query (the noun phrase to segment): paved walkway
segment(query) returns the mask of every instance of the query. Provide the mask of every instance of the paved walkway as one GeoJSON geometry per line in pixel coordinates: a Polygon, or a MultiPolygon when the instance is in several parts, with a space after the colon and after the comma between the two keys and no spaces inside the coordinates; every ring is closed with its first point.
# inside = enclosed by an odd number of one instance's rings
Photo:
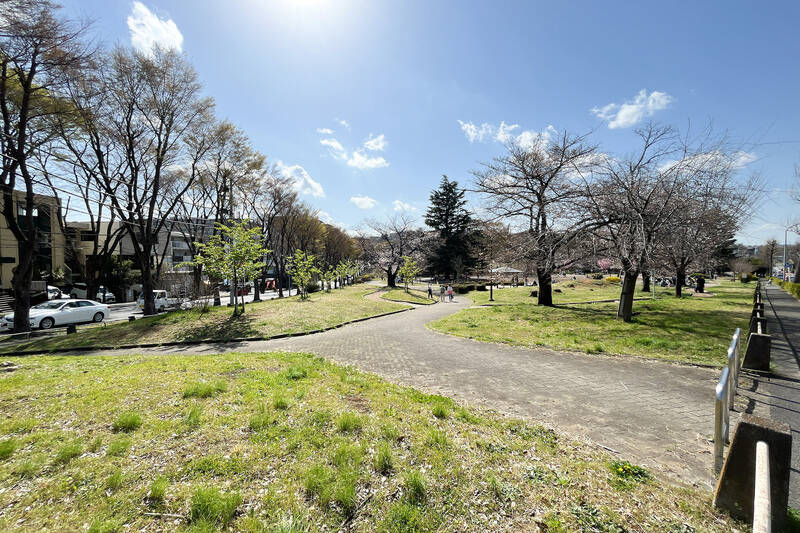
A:
{"type": "Polygon", "coordinates": [[[214,344],[121,351],[116,353],[187,353],[198,354],[237,351],[289,350],[310,352],[378,374],[397,382],[545,423],[556,429],[618,451],[622,457],[665,473],[672,478],[710,488],[713,482],[710,438],[713,432],[713,390],[719,371],[627,357],[602,356],[540,349],[527,349],[469,340],[437,333],[425,328],[427,323],[470,306],[469,300],[459,296],[454,303],[440,303],[310,336],[267,341],[214,344]]]}
{"type": "Polygon", "coordinates": [[[754,414],[783,422],[791,426],[793,441],[792,464],[789,505],[795,508],[800,508],[800,302],[776,285],[765,285],[765,314],[767,318],[767,329],[772,338],[771,353],[771,362],[774,369],[773,375],[769,377],[750,376],[750,380],[740,383],[740,392],[749,401],[745,410],[754,414]]]}

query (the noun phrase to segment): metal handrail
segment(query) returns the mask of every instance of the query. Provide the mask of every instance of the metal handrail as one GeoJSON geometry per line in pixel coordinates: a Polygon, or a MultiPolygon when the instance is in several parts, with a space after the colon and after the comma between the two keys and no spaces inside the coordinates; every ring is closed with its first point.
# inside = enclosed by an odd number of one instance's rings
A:
{"type": "Polygon", "coordinates": [[[715,389],[715,421],[714,444],[714,460],[715,472],[719,472],[722,468],[724,452],[724,447],[728,439],[729,427],[729,399],[728,401],[730,382],[730,369],[726,366],[723,370],[719,381],[715,389]]]}
{"type": "Polygon", "coordinates": [[[758,441],[756,445],[756,458],[755,481],[753,515],[753,524],[752,529],[753,533],[771,533],[771,499],[770,480],[769,447],[764,441],[758,441]]]}
{"type": "Polygon", "coordinates": [[[730,412],[734,407],[734,403],[737,390],[741,355],[741,328],[736,328],[727,352],[727,365],[723,370],[715,389],[715,418],[714,441],[714,462],[715,472],[720,472],[724,457],[724,447],[729,442],[730,412]]]}

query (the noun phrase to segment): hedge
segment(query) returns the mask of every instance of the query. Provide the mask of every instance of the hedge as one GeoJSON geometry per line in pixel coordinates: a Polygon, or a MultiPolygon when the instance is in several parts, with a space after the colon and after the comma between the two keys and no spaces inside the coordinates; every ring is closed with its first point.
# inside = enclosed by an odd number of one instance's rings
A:
{"type": "Polygon", "coordinates": [[[796,298],[800,299],[800,283],[795,283],[787,281],[782,281],[777,278],[772,278],[773,282],[781,287],[796,298]]]}

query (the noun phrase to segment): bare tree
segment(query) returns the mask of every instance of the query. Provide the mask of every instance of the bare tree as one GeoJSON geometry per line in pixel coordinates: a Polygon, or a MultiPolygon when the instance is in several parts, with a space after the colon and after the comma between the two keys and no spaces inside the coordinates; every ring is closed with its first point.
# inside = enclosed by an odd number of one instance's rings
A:
{"type": "Polygon", "coordinates": [[[587,181],[586,194],[587,204],[593,217],[602,229],[595,234],[612,245],[622,265],[624,277],[617,315],[627,322],[631,321],[633,301],[637,278],[651,259],[658,234],[680,206],[676,200],[687,191],[682,166],[674,163],[685,158],[688,152],[672,128],[649,124],[635,131],[642,144],[637,151],[624,158],[617,158],[606,154],[599,159],[592,175],[595,179],[587,181]]]}
{"type": "Polygon", "coordinates": [[[595,224],[595,219],[583,209],[581,200],[584,190],[577,175],[592,161],[596,148],[586,142],[586,136],[573,136],[564,131],[555,141],[541,135],[533,142],[524,146],[514,141],[508,145],[506,154],[484,165],[482,170],[475,172],[476,190],[483,196],[487,210],[501,219],[515,225],[521,232],[517,259],[534,262],[539,285],[538,304],[552,306],[552,281],[554,273],[571,265],[581,259],[581,255],[572,252],[595,224]]]}
{"type": "Polygon", "coordinates": [[[67,111],[59,100],[68,73],[80,70],[91,55],[83,39],[87,27],[58,17],[56,4],[45,0],[1,0],[0,5],[0,108],[2,119],[2,133],[0,137],[0,190],[2,194],[2,209],[6,224],[18,243],[18,260],[12,279],[14,294],[15,331],[29,331],[30,288],[34,270],[34,257],[38,254],[43,236],[34,222],[34,189],[38,179],[29,164],[39,150],[53,135],[49,118],[67,111]],[[25,192],[25,202],[20,206],[21,216],[16,212],[13,193],[19,185],[25,192]]]}
{"type": "MultiPolygon", "coordinates": [[[[184,137],[190,164],[178,170],[179,183],[191,183],[175,209],[175,228],[179,230],[190,254],[194,257],[198,254],[199,244],[204,243],[218,231],[215,222],[224,223],[230,219],[240,218],[247,209],[248,199],[263,168],[265,157],[253,149],[247,136],[228,121],[210,123],[198,121],[184,137]]],[[[196,262],[192,264],[193,274],[193,290],[199,294],[202,283],[202,264],[196,262]]]]}
{"type": "MultiPolygon", "coordinates": [[[[262,171],[253,184],[253,188],[249,194],[243,195],[244,214],[254,224],[259,226],[267,248],[273,249],[268,255],[273,258],[274,267],[285,263],[274,258],[283,259],[285,250],[281,248],[276,251],[276,244],[279,248],[283,243],[283,239],[278,236],[279,228],[291,226],[284,218],[292,215],[293,207],[299,202],[292,178],[281,173],[277,167],[273,166],[262,171]]],[[[269,263],[265,260],[260,276],[262,283],[265,283],[269,263]]],[[[260,299],[259,290],[259,283],[256,283],[255,300],[260,299]]],[[[279,292],[282,297],[282,287],[279,292]]]]}
{"type": "MultiPolygon", "coordinates": [[[[675,276],[675,297],[681,297],[689,267],[693,265],[701,267],[710,263],[714,254],[722,247],[733,239],[736,232],[758,204],[760,196],[760,179],[756,175],[741,183],[736,179],[736,167],[734,159],[718,152],[703,154],[697,157],[704,159],[702,173],[689,172],[686,195],[678,200],[679,208],[665,225],[656,241],[656,255],[660,264],[668,264],[675,276]]],[[[683,162],[691,168],[695,161],[683,162]]]]}
{"type": "Polygon", "coordinates": [[[396,278],[404,256],[411,256],[420,261],[419,254],[422,242],[423,232],[414,226],[412,219],[404,215],[390,217],[383,221],[373,220],[367,222],[367,226],[375,236],[371,236],[362,232],[357,238],[363,254],[367,261],[382,270],[386,274],[388,287],[396,287],[396,278]]]}
{"type": "Polygon", "coordinates": [[[778,245],[777,239],[769,239],[761,248],[761,253],[764,264],[768,266],[768,276],[773,276],[773,270],[774,260],[778,245]]]}
{"type": "Polygon", "coordinates": [[[105,79],[104,110],[99,116],[103,122],[99,129],[106,134],[105,140],[111,147],[111,156],[123,161],[118,175],[101,175],[97,185],[109,195],[110,202],[119,219],[125,226],[132,245],[136,262],[141,272],[145,314],[155,314],[153,257],[157,247],[160,233],[193,183],[192,179],[178,180],[178,171],[187,161],[184,138],[199,121],[209,121],[213,101],[200,98],[200,85],[195,71],[182,55],[174,51],[155,48],[149,56],[135,51],[117,48],[112,54],[105,79]]]}

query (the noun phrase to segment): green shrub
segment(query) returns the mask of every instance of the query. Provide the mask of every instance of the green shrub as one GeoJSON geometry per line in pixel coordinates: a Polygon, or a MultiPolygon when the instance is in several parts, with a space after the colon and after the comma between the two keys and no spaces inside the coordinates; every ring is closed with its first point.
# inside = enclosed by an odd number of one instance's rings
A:
{"type": "Polygon", "coordinates": [[[15,451],[17,446],[16,442],[12,439],[6,439],[1,441],[0,442],[0,460],[5,460],[9,458],[15,451]]]}
{"type": "Polygon", "coordinates": [[[132,432],[142,426],[142,418],[138,413],[130,412],[121,414],[117,417],[112,426],[113,431],[118,432],[132,432]]]}
{"type": "Polygon", "coordinates": [[[193,522],[203,521],[212,523],[222,526],[226,526],[231,522],[235,515],[237,507],[241,504],[241,496],[235,492],[227,494],[223,494],[219,489],[212,487],[197,488],[192,496],[190,514],[190,521],[193,522]]]}
{"type": "Polygon", "coordinates": [[[130,439],[126,438],[118,438],[110,443],[105,453],[109,456],[120,456],[124,454],[129,448],[131,444],[130,439]]]}
{"type": "Polygon", "coordinates": [[[33,478],[37,473],[39,469],[38,465],[32,461],[26,460],[17,466],[14,473],[21,478],[27,478],[25,479],[33,478]]]}
{"type": "Polygon", "coordinates": [[[185,415],[184,422],[187,426],[191,428],[195,428],[199,426],[201,422],[202,410],[202,406],[196,405],[190,408],[185,415]]]}
{"type": "Polygon", "coordinates": [[[304,488],[307,498],[317,497],[321,506],[327,506],[330,500],[331,490],[331,483],[333,476],[331,469],[323,465],[313,465],[306,473],[304,481],[304,488]]]}
{"type": "Polygon", "coordinates": [[[273,417],[267,410],[265,406],[262,403],[258,408],[257,412],[252,415],[249,420],[249,427],[250,431],[257,432],[266,428],[273,423],[273,417]]]}
{"type": "Polygon", "coordinates": [[[340,477],[334,485],[332,499],[339,507],[344,515],[348,517],[352,516],[355,510],[357,501],[357,480],[355,474],[348,472],[340,477]]]}
{"type": "Polygon", "coordinates": [[[121,469],[116,469],[109,477],[106,481],[105,487],[110,490],[116,490],[122,485],[123,479],[123,474],[121,469]]]}
{"type": "Polygon", "coordinates": [[[217,381],[213,383],[209,382],[196,382],[192,383],[185,388],[183,394],[184,398],[194,397],[203,398],[207,398],[221,392],[225,392],[227,389],[227,384],[222,381],[217,381]]]}
{"type": "Polygon", "coordinates": [[[449,441],[445,432],[432,428],[426,434],[425,442],[428,446],[439,449],[443,449],[449,446],[449,441]]]}
{"type": "Polygon", "coordinates": [[[285,410],[289,408],[289,402],[284,396],[279,394],[273,398],[273,408],[280,410],[285,410]]]}
{"type": "Polygon", "coordinates": [[[55,462],[58,464],[65,464],[69,462],[76,457],[80,456],[82,453],[82,446],[78,441],[73,443],[64,445],[58,451],[55,458],[55,462]]]}
{"type": "Polygon", "coordinates": [[[622,461],[616,460],[609,463],[609,467],[614,477],[614,485],[621,490],[629,489],[638,484],[647,482],[651,477],[645,468],[635,465],[627,461],[622,461]]]}
{"type": "Polygon", "coordinates": [[[435,403],[432,409],[432,413],[436,418],[440,419],[444,419],[448,418],[449,414],[449,409],[448,411],[447,406],[441,403],[435,403]]]}
{"type": "Polygon", "coordinates": [[[597,280],[601,280],[604,277],[602,273],[593,273],[590,275],[591,279],[597,280]]]}
{"type": "Polygon", "coordinates": [[[377,472],[383,475],[387,475],[394,469],[393,458],[389,444],[384,442],[378,448],[374,461],[374,467],[377,472]]]}
{"type": "Polygon", "coordinates": [[[423,514],[419,508],[404,502],[395,502],[389,509],[384,520],[381,525],[381,530],[390,533],[417,533],[425,531],[430,531],[431,527],[427,524],[423,514]]]}
{"type": "Polygon", "coordinates": [[[412,504],[417,505],[423,504],[427,498],[426,482],[422,474],[419,471],[415,470],[406,474],[404,478],[404,495],[407,501],[412,504]]]}
{"type": "Polygon", "coordinates": [[[612,283],[616,284],[621,283],[622,279],[618,276],[607,276],[604,280],[608,283],[612,283]]]}
{"type": "Polygon", "coordinates": [[[341,414],[337,421],[337,427],[340,432],[346,433],[359,431],[363,426],[363,422],[359,416],[348,412],[341,414]]]}
{"type": "Polygon", "coordinates": [[[167,479],[163,476],[159,476],[153,480],[150,486],[148,493],[146,497],[148,501],[154,504],[160,504],[164,502],[168,483],[167,479]]]}
{"type": "Polygon", "coordinates": [[[307,377],[308,373],[306,369],[302,367],[297,366],[293,366],[287,369],[286,374],[287,379],[292,380],[298,380],[307,377]]]}

